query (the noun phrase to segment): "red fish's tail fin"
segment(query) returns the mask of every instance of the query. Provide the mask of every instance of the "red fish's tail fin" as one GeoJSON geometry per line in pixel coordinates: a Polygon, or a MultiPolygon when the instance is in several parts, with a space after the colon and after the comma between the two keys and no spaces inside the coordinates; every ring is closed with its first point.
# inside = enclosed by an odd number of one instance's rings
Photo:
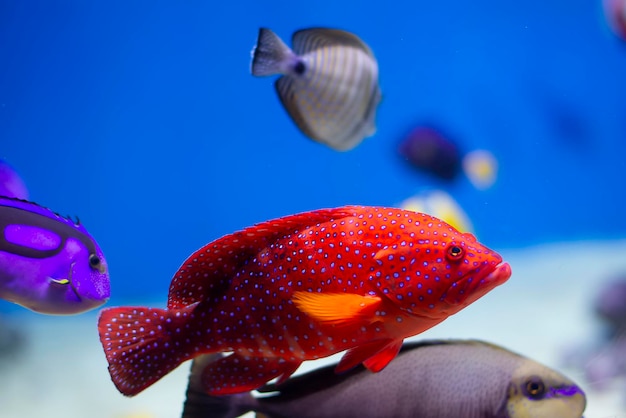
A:
{"type": "Polygon", "coordinates": [[[101,312],[98,321],[98,330],[108,363],[111,379],[119,391],[126,396],[134,396],[160,379],[192,356],[189,340],[184,339],[184,335],[180,332],[188,321],[195,304],[180,310],[168,310],[155,308],[133,307],[106,308],[101,312]]]}

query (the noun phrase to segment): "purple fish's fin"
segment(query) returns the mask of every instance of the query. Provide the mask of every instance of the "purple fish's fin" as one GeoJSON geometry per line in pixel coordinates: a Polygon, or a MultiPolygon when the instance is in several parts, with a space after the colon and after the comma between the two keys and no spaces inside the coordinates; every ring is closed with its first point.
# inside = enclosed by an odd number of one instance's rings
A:
{"type": "Polygon", "coordinates": [[[363,362],[364,366],[371,371],[375,373],[380,371],[386,367],[388,363],[396,357],[401,349],[403,340],[399,339],[400,340],[394,340],[385,347],[380,351],[374,355],[363,362]]]}
{"type": "Polygon", "coordinates": [[[168,298],[168,309],[176,309],[223,294],[229,288],[232,277],[251,259],[278,239],[314,225],[355,215],[355,207],[341,207],[333,209],[323,209],[289,216],[264,222],[225,236],[199,249],[186,260],[175,275],[170,286],[168,298]]]}
{"type": "Polygon", "coordinates": [[[28,190],[22,179],[12,166],[0,158],[0,196],[3,196],[21,199],[28,200],[29,196],[28,190]]]}
{"type": "Polygon", "coordinates": [[[128,307],[108,308],[101,311],[98,321],[98,329],[100,338],[109,366],[108,368],[113,382],[120,392],[127,396],[134,396],[160,379],[194,354],[190,349],[181,344],[182,339],[173,341],[172,336],[178,334],[177,331],[184,328],[196,305],[175,311],[154,308],[138,307],[128,307]]]}
{"type": "Polygon", "coordinates": [[[302,362],[291,362],[281,358],[273,357],[248,357],[235,353],[209,364],[204,370],[201,378],[202,386],[207,393],[213,396],[230,395],[249,391],[260,387],[276,377],[280,377],[280,381],[287,379],[299,366],[302,362]]]}
{"type": "Polygon", "coordinates": [[[335,370],[336,373],[341,373],[346,371],[371,358],[375,357],[380,352],[386,349],[386,347],[393,343],[396,340],[387,339],[382,340],[377,340],[357,346],[347,351],[341,359],[335,370]]]}
{"type": "Polygon", "coordinates": [[[252,52],[251,74],[255,76],[268,76],[278,74],[286,74],[290,69],[290,65],[294,64],[297,58],[291,49],[271,30],[264,28],[260,28],[258,36],[257,43],[252,52]]]}
{"type": "Polygon", "coordinates": [[[377,296],[361,295],[346,293],[315,293],[303,291],[297,291],[293,293],[292,302],[303,312],[312,318],[318,321],[330,324],[341,325],[370,323],[376,320],[376,311],[380,306],[381,302],[381,298],[377,296]]]}

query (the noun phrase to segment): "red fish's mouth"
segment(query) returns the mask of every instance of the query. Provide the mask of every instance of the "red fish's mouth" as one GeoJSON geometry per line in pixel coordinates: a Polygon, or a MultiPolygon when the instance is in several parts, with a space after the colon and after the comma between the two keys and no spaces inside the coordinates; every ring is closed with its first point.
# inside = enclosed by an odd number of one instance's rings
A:
{"type": "Polygon", "coordinates": [[[496,287],[506,282],[510,277],[512,272],[509,264],[505,262],[500,264],[485,266],[467,275],[453,284],[448,290],[442,299],[443,301],[456,306],[460,309],[474,302],[496,287]]]}

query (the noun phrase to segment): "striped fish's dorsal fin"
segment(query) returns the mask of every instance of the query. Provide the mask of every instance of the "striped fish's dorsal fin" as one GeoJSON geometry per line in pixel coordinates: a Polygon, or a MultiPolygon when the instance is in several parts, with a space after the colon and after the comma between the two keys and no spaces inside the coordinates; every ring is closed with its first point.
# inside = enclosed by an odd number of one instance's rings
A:
{"type": "Polygon", "coordinates": [[[303,55],[314,50],[324,47],[335,46],[341,46],[352,47],[360,49],[373,58],[373,54],[368,45],[363,42],[360,38],[353,34],[339,29],[317,28],[311,28],[297,31],[293,34],[292,41],[292,46],[295,53],[299,55],[303,55]]]}

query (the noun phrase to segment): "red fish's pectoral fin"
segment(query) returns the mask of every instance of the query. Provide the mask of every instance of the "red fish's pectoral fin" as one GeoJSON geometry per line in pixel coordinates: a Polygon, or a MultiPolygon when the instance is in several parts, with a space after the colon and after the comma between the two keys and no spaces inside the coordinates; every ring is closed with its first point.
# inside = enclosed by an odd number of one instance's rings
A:
{"type": "Polygon", "coordinates": [[[376,373],[380,371],[387,366],[387,364],[397,356],[402,346],[403,340],[394,340],[377,353],[363,362],[364,366],[372,372],[376,373]]]}
{"type": "Polygon", "coordinates": [[[101,342],[109,365],[108,367],[112,381],[121,393],[127,396],[135,395],[154,383],[174,369],[181,363],[190,358],[191,354],[180,340],[173,340],[174,330],[183,328],[195,305],[186,309],[175,311],[170,311],[156,308],[134,307],[127,307],[109,308],[102,310],[98,319],[98,330],[101,342]]]}
{"type": "Polygon", "coordinates": [[[341,219],[355,214],[355,209],[351,207],[342,207],[333,209],[323,209],[293,215],[260,223],[237,232],[225,236],[201,248],[188,257],[178,271],[171,282],[168,297],[168,309],[177,309],[222,293],[228,289],[231,279],[242,266],[264,249],[280,238],[317,224],[341,219]]]}
{"type": "Polygon", "coordinates": [[[395,340],[385,339],[383,340],[377,340],[364,344],[358,346],[351,349],[346,352],[335,369],[335,373],[342,373],[362,363],[371,358],[375,358],[376,355],[383,350],[395,340]]]}
{"type": "Polygon", "coordinates": [[[376,296],[364,296],[355,294],[341,293],[316,293],[301,291],[296,291],[293,295],[292,300],[296,307],[315,320],[326,323],[338,325],[345,325],[352,324],[356,322],[361,323],[365,322],[370,323],[376,320],[376,311],[380,306],[381,302],[381,298],[376,296]]]}
{"type": "Polygon", "coordinates": [[[235,353],[207,365],[202,374],[202,386],[209,395],[215,396],[228,395],[246,392],[260,387],[278,376],[280,381],[284,381],[298,368],[301,362],[292,362],[278,357],[248,357],[235,353]]]}

